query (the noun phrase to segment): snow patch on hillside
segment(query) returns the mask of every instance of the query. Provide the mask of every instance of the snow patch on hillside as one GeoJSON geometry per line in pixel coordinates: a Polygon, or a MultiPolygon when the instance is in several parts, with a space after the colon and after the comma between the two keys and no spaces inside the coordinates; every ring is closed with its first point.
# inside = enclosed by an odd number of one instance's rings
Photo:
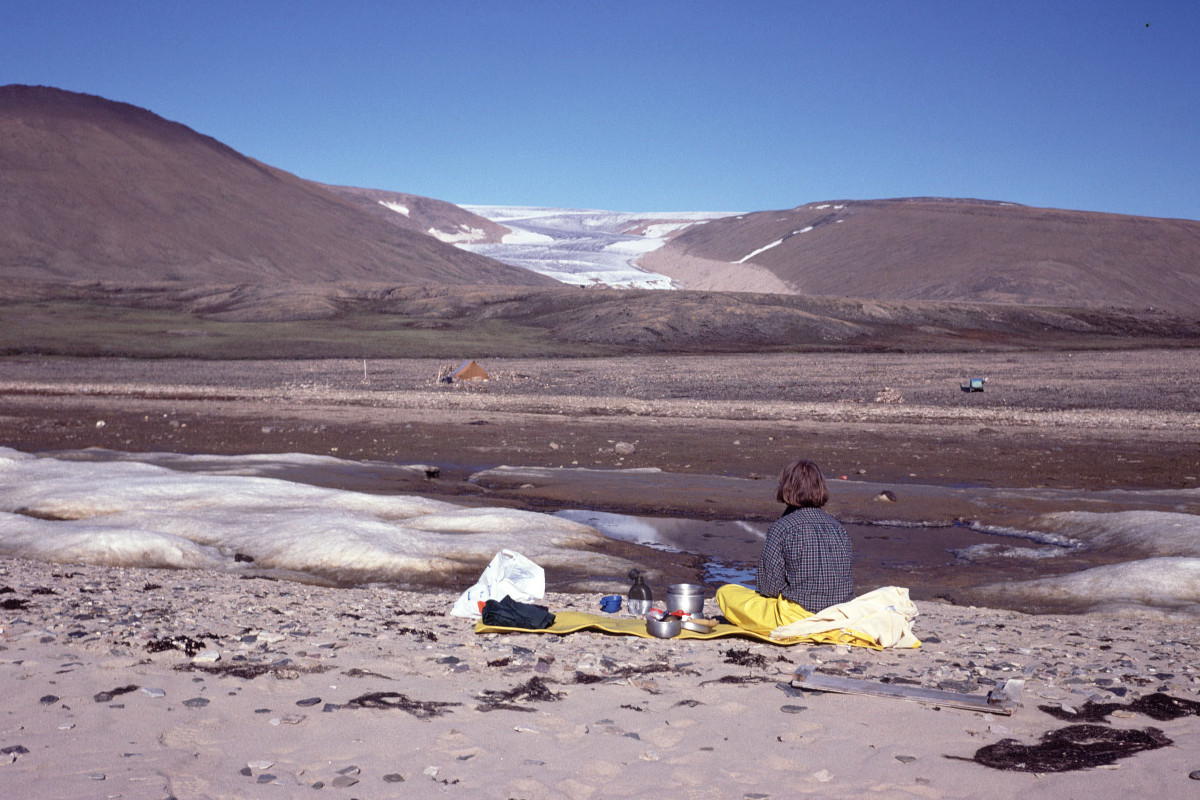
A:
{"type": "Polygon", "coordinates": [[[742,264],[757,255],[781,244],[785,240],[781,238],[769,244],[759,248],[744,256],[735,262],[737,264],[742,264]]]}
{"type": "Polygon", "coordinates": [[[410,209],[401,203],[393,201],[379,200],[378,203],[383,206],[391,210],[401,214],[407,217],[410,216],[410,209]]]}
{"type": "Polygon", "coordinates": [[[805,228],[793,231],[786,236],[757,249],[739,259],[732,264],[743,264],[756,256],[781,244],[789,238],[809,232],[813,230],[815,226],[807,226],[805,228]]]}
{"type": "Polygon", "coordinates": [[[472,243],[487,237],[483,229],[470,227],[464,224],[459,224],[457,230],[443,231],[431,227],[427,233],[444,242],[459,245],[472,243]]]}

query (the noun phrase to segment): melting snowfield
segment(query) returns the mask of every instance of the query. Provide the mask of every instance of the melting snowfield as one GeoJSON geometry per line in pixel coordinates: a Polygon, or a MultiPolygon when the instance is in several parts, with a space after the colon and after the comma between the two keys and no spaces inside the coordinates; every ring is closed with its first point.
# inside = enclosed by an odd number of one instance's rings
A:
{"type": "Polygon", "coordinates": [[[55,562],[187,569],[198,568],[267,575],[338,585],[382,582],[406,588],[457,586],[466,575],[473,579],[499,549],[513,548],[547,568],[594,575],[626,575],[633,563],[585,550],[605,540],[591,527],[543,514],[503,508],[466,508],[445,502],[413,496],[386,496],[312,486],[259,476],[191,474],[135,461],[103,463],[36,457],[0,447],[0,554],[55,562]]]}
{"type": "Polygon", "coordinates": [[[635,213],[527,207],[484,206],[466,205],[465,209],[512,229],[500,244],[459,244],[465,249],[575,285],[602,285],[626,288],[675,289],[672,278],[640,269],[636,264],[640,257],[663,246],[670,237],[694,224],[730,215],[725,213],[691,212],[635,213]]]}
{"type": "MultiPolygon", "coordinates": [[[[354,469],[356,462],[303,455],[220,457],[123,453],[120,460],[89,458],[86,452],[35,456],[0,447],[0,555],[62,563],[212,570],[346,586],[379,583],[414,589],[468,586],[499,549],[515,549],[551,571],[579,576],[569,588],[578,591],[606,590],[636,564],[602,552],[608,538],[635,542],[670,551],[698,553],[711,559],[707,580],[748,582],[765,526],[741,522],[654,520],[588,511],[546,514],[503,508],[469,508],[430,498],[376,494],[310,485],[290,478],[323,470],[334,476],[354,469]]],[[[1040,612],[1160,610],[1200,615],[1200,515],[1167,511],[1137,510],[1113,512],[1061,512],[1038,515],[1022,530],[982,532],[941,527],[940,537],[889,535],[889,529],[855,526],[853,534],[877,549],[876,559],[897,559],[901,584],[906,570],[940,569],[943,581],[970,572],[969,601],[1040,612]],[[1025,579],[1009,579],[1006,565],[1021,563],[1025,579]]]]}

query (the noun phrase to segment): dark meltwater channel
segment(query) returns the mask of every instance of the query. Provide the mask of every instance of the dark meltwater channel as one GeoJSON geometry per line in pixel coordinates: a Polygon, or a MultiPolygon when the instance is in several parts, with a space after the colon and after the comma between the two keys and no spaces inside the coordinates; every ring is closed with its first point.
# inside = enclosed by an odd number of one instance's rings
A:
{"type": "MultiPolygon", "coordinates": [[[[906,586],[914,599],[942,598],[970,603],[971,587],[1006,581],[1026,580],[1073,571],[1095,565],[1068,549],[1016,537],[984,533],[965,527],[902,527],[847,524],[846,528],[854,549],[854,577],[859,594],[884,585],[906,586]]],[[[713,586],[728,582],[754,586],[756,563],[769,523],[645,517],[584,510],[564,510],[555,515],[592,526],[610,538],[644,545],[664,551],[697,554],[705,560],[705,582],[713,586]]]]}

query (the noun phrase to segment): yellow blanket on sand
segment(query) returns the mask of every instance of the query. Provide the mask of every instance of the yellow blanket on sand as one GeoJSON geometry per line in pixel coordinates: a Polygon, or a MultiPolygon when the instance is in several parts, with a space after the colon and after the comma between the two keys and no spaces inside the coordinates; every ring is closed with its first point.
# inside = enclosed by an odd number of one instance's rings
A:
{"type": "MultiPolygon", "coordinates": [[[[908,595],[908,590],[897,587],[884,587],[837,606],[833,606],[796,623],[778,628],[770,633],[758,632],[723,623],[717,625],[711,632],[702,633],[684,629],[675,639],[708,639],[733,636],[746,637],[776,645],[790,645],[803,643],[824,644],[843,644],[880,650],[886,647],[918,647],[920,643],[912,633],[910,623],[918,614],[908,595]]],[[[564,635],[584,630],[595,630],[612,634],[654,638],[646,630],[645,620],[639,617],[623,618],[572,611],[562,611],[555,614],[555,622],[551,627],[538,630],[487,625],[480,621],[475,626],[476,633],[520,632],[564,635]]]]}

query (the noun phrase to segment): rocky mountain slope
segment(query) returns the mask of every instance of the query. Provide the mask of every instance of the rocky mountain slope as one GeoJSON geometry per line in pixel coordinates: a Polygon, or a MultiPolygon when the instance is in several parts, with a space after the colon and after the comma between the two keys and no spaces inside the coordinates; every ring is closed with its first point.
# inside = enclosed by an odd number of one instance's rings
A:
{"type": "Polygon", "coordinates": [[[329,185],[325,187],[371,214],[385,220],[390,224],[411,231],[431,236],[443,242],[457,245],[474,244],[492,244],[501,242],[505,236],[511,233],[510,229],[464,208],[442,200],[407,193],[376,189],[329,185]]]}
{"type": "Polygon", "coordinates": [[[1200,312],[1200,222],[1028,207],[1008,203],[930,198],[827,202],[723,218],[684,231],[642,265],[673,277],[685,287],[723,289],[722,280],[739,280],[746,269],[766,270],[795,293],[890,300],[1005,303],[1085,307],[1156,308],[1184,314],[1200,312]],[[706,285],[694,281],[701,272],[710,278],[706,285]]]}
{"type": "Polygon", "coordinates": [[[12,85],[0,88],[0,274],[9,280],[62,281],[95,280],[137,284],[165,281],[194,284],[237,283],[259,284],[356,282],[527,285],[554,285],[551,279],[477,255],[381,219],[326,188],[243,156],[220,142],[135,106],[53,88],[12,85]]]}

